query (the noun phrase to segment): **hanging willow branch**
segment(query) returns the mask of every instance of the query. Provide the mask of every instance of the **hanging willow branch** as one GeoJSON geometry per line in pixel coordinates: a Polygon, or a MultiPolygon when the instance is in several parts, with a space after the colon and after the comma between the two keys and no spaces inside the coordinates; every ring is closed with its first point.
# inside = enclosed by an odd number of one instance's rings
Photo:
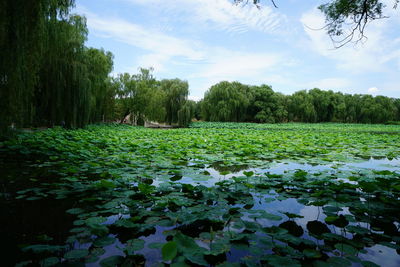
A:
{"type": "Polygon", "coordinates": [[[388,17],[382,14],[385,5],[378,0],[335,0],[333,2],[319,6],[319,8],[326,18],[326,24],[324,28],[327,32],[333,43],[335,48],[340,48],[351,42],[357,43],[367,39],[365,32],[367,24],[375,20],[386,18],[388,17]]]}
{"type": "MultiPolygon", "coordinates": [[[[370,22],[381,19],[389,18],[383,14],[383,10],[385,7],[381,0],[331,0],[327,3],[319,6],[320,11],[324,14],[326,23],[324,27],[315,30],[325,30],[331,39],[335,48],[340,48],[351,42],[357,43],[367,39],[365,32],[366,27],[370,22]]],[[[234,0],[235,5],[241,3],[247,4],[250,2],[260,8],[260,4],[261,0],[234,0]]],[[[396,9],[400,1],[400,0],[394,0],[393,8],[396,9]]],[[[270,0],[273,6],[277,9],[277,6],[274,0],[270,0]]],[[[311,29],[313,28],[306,26],[311,29]]]]}

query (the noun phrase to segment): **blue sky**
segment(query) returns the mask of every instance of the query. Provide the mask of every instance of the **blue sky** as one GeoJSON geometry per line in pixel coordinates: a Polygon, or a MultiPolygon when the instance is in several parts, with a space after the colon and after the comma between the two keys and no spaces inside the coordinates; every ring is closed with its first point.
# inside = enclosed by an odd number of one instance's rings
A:
{"type": "Polygon", "coordinates": [[[190,98],[199,101],[210,86],[222,80],[235,81],[253,85],[268,84],[276,91],[289,94],[302,89],[317,88],[345,92],[400,97],[400,10],[391,10],[392,0],[384,0],[389,4],[386,13],[390,18],[374,22],[368,25],[366,32],[368,39],[364,43],[352,44],[335,50],[329,38],[323,30],[310,30],[324,26],[324,17],[315,7],[326,1],[276,0],[279,8],[274,8],[268,0],[264,0],[260,9],[250,5],[243,7],[232,5],[230,0],[77,0],[74,12],[86,16],[89,33],[87,45],[111,51],[114,55],[114,68],[113,75],[124,72],[137,73],[139,67],[153,67],[155,76],[159,79],[170,78],[180,78],[189,82],[190,98]]]}

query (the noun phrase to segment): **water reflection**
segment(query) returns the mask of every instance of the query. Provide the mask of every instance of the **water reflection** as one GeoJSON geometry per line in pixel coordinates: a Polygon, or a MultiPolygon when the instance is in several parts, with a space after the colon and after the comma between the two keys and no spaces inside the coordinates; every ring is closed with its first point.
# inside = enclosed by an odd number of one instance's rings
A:
{"type": "Polygon", "coordinates": [[[267,162],[265,167],[255,168],[248,168],[247,165],[224,165],[221,168],[221,162],[219,161],[210,165],[205,168],[199,169],[197,173],[202,175],[205,171],[208,175],[207,179],[200,179],[191,173],[184,176],[180,182],[184,183],[201,184],[207,186],[212,186],[219,181],[232,179],[234,177],[245,176],[244,171],[251,171],[257,174],[265,174],[267,173],[281,175],[301,170],[311,173],[316,173],[323,172],[340,176],[340,175],[345,176],[352,171],[373,170],[380,171],[384,170],[393,171],[400,171],[400,159],[376,158],[370,158],[370,159],[357,162],[334,162],[326,164],[312,164],[293,162],[288,161],[282,162],[267,162]]]}
{"type": "MultiPolygon", "coordinates": [[[[313,250],[321,251],[323,260],[340,252],[338,244],[351,244],[360,259],[374,262],[383,266],[400,266],[400,258],[394,247],[400,239],[398,230],[400,209],[396,204],[399,199],[385,193],[374,194],[372,189],[375,184],[374,180],[365,182],[365,185],[358,185],[358,181],[349,181],[348,177],[353,172],[360,173],[364,171],[379,170],[400,171],[400,159],[369,159],[368,161],[348,163],[332,163],[324,165],[305,164],[290,162],[270,162],[263,168],[250,168],[244,165],[234,167],[219,163],[205,167],[191,167],[176,173],[162,173],[152,179],[141,179],[143,184],[169,187],[180,184],[203,185],[209,187],[225,181],[228,184],[221,184],[221,192],[217,191],[216,196],[221,203],[210,205],[203,202],[204,208],[220,210],[234,223],[255,223],[262,228],[254,230],[255,234],[244,226],[237,228],[235,233],[244,233],[255,239],[250,241],[259,242],[276,234],[277,241],[300,251],[304,251],[304,246],[313,250]],[[284,239],[274,232],[283,229],[296,238],[290,241],[284,239]],[[310,175],[315,180],[315,184],[302,187],[302,182],[307,180],[310,175]],[[326,177],[326,182],[320,184],[315,177],[326,177]],[[231,212],[230,208],[238,208],[238,217],[234,217],[236,210],[231,212]],[[266,212],[268,216],[263,217],[260,211],[266,212]],[[360,253],[360,249],[365,249],[367,253],[360,253]],[[311,242],[307,244],[300,240],[307,240],[311,242]],[[233,194],[237,189],[239,194],[233,194]]],[[[116,242],[102,248],[106,251],[96,262],[86,264],[90,266],[98,266],[101,260],[113,255],[125,255],[124,250],[128,239],[139,238],[145,241],[144,248],[134,252],[146,256],[146,267],[159,263],[162,259],[159,249],[149,248],[150,243],[167,243],[165,232],[176,229],[188,235],[192,234],[196,238],[198,243],[204,246],[199,240],[199,230],[209,232],[208,228],[197,223],[209,223],[206,219],[185,224],[186,218],[170,227],[156,226],[145,234],[131,229],[125,230],[113,226],[118,220],[130,218],[129,212],[139,207],[131,203],[123,205],[123,210],[128,214],[111,214],[103,224],[108,225],[110,230],[109,237],[116,237],[116,242]]],[[[49,219],[49,212],[64,223],[63,227],[55,229],[62,234],[55,241],[64,243],[73,222],[64,219],[68,217],[64,212],[73,204],[65,202],[66,207],[61,206],[58,202],[46,202],[57,206],[58,212],[43,206],[43,214],[31,207],[31,212],[15,209],[23,214],[34,217],[41,213],[46,224],[42,226],[45,234],[53,235],[54,231],[47,225],[49,221],[54,224],[58,224],[55,220],[49,219]]],[[[244,257],[252,255],[249,246],[232,242],[230,251],[226,252],[226,260],[233,262],[242,261],[244,257]]],[[[74,249],[87,249],[93,247],[91,242],[74,242],[74,249]]],[[[152,210],[151,201],[141,208],[151,216],[159,216],[157,212],[152,210]]],[[[31,243],[38,242],[32,236],[40,232],[36,229],[28,234],[32,237],[26,241],[31,243]]],[[[190,204],[184,203],[173,207],[182,210],[191,208],[190,204]]],[[[13,229],[10,225],[6,226],[7,231],[16,231],[20,236],[23,231],[13,229]]],[[[174,192],[165,194],[161,197],[170,197],[170,194],[184,192],[182,188],[174,192]]],[[[261,251],[266,254],[277,252],[264,247],[261,251]]],[[[165,213],[172,211],[168,202],[164,208],[165,213]]],[[[187,201],[194,201],[193,189],[187,201]]],[[[25,239],[18,235],[18,243],[25,239]]],[[[20,228],[23,223],[19,222],[15,225],[20,228]]],[[[139,183],[129,184],[137,188],[139,183]]],[[[2,205],[2,209],[6,209],[6,205],[2,205]]],[[[40,205],[41,201],[33,203],[40,205]]],[[[14,249],[19,244],[13,244],[14,249]]],[[[37,219],[34,224],[41,220],[37,219]]]]}

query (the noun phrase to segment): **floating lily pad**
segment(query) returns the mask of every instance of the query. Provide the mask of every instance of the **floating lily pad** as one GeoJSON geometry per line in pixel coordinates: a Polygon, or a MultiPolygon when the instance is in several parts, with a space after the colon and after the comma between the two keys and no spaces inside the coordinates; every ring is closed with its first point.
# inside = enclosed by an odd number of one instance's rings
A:
{"type": "Polygon", "coordinates": [[[64,258],[67,259],[80,259],[85,257],[88,256],[89,252],[87,249],[76,249],[74,250],[68,251],[68,252],[64,254],[64,258]]]}

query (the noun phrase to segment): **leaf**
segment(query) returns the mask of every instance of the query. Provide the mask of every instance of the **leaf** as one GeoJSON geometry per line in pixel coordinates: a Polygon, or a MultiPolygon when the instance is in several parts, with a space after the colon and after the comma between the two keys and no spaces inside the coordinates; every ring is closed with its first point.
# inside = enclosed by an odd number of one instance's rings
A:
{"type": "Polygon", "coordinates": [[[304,231],[302,227],[298,225],[293,221],[287,221],[285,222],[280,224],[279,227],[283,228],[287,230],[288,230],[289,234],[290,234],[296,237],[299,237],[303,235],[304,231]]]}
{"type": "Polygon", "coordinates": [[[29,251],[29,250],[35,253],[51,252],[53,253],[62,250],[66,248],[66,246],[48,245],[36,244],[38,245],[31,245],[23,248],[22,250],[25,251],[29,251]]]}
{"type": "Polygon", "coordinates": [[[281,211],[278,211],[281,213],[285,215],[290,219],[297,218],[304,218],[304,216],[295,214],[293,213],[281,211]]]}
{"type": "Polygon", "coordinates": [[[309,258],[318,258],[322,257],[322,253],[321,255],[320,251],[312,249],[304,249],[303,252],[304,255],[309,258]]]}
{"type": "Polygon", "coordinates": [[[309,221],[307,224],[307,228],[310,233],[317,236],[320,236],[325,233],[329,233],[331,232],[327,226],[323,223],[319,221],[315,220],[313,221],[309,221]]]}
{"type": "Polygon", "coordinates": [[[281,216],[265,212],[263,212],[261,216],[259,217],[261,218],[275,221],[279,221],[283,218],[281,216]]]}
{"type": "Polygon", "coordinates": [[[103,236],[107,234],[108,234],[109,230],[107,226],[105,225],[95,224],[91,224],[93,225],[88,225],[90,228],[91,233],[98,236],[103,236]]]}
{"type": "Polygon", "coordinates": [[[182,262],[179,262],[173,263],[169,266],[171,267],[190,267],[190,265],[186,264],[183,260],[182,262]]]}
{"type": "Polygon", "coordinates": [[[345,228],[349,231],[349,232],[354,233],[361,235],[365,235],[369,233],[369,230],[366,228],[356,225],[350,225],[345,228]]]}
{"type": "Polygon", "coordinates": [[[50,257],[45,259],[40,262],[41,267],[48,267],[56,265],[61,261],[56,257],[50,257]]]}
{"type": "Polygon", "coordinates": [[[85,257],[89,255],[89,251],[86,249],[74,249],[76,250],[72,250],[64,254],[64,258],[67,259],[80,259],[85,257]]]}
{"type": "Polygon", "coordinates": [[[327,206],[323,207],[324,212],[329,213],[336,213],[342,210],[342,208],[333,206],[327,206]]]}
{"type": "Polygon", "coordinates": [[[134,251],[136,251],[140,250],[144,248],[145,241],[141,239],[132,239],[127,241],[126,250],[128,255],[134,255],[134,251]]]}
{"type": "Polygon", "coordinates": [[[203,254],[206,250],[203,248],[198,246],[194,240],[194,239],[188,236],[184,235],[179,232],[174,236],[173,242],[174,241],[176,242],[178,247],[178,251],[182,252],[185,257],[190,261],[197,264],[202,265],[208,265],[203,256],[203,254]]]}
{"type": "Polygon", "coordinates": [[[104,217],[100,217],[100,216],[98,217],[91,217],[85,220],[86,223],[89,224],[100,224],[105,222],[106,220],[106,218],[104,217]]]}
{"type": "Polygon", "coordinates": [[[173,241],[171,241],[163,245],[162,250],[162,257],[164,261],[170,261],[174,259],[176,257],[177,253],[177,243],[173,241]]]}
{"type": "Polygon", "coordinates": [[[15,267],[19,267],[30,266],[32,265],[32,261],[30,260],[26,261],[24,261],[16,263],[15,266],[15,267]]]}
{"type": "Polygon", "coordinates": [[[328,216],[325,218],[325,222],[329,224],[331,224],[338,219],[338,216],[328,216]]]}
{"type": "Polygon", "coordinates": [[[271,226],[271,227],[264,228],[263,231],[268,234],[274,236],[276,236],[283,235],[288,233],[288,230],[285,229],[280,227],[275,226],[271,226]]]}
{"type": "Polygon", "coordinates": [[[80,214],[84,212],[84,210],[80,208],[71,208],[73,209],[69,209],[66,211],[67,213],[75,215],[80,214]]]}
{"type": "Polygon", "coordinates": [[[98,247],[102,247],[110,245],[114,243],[116,239],[114,237],[108,236],[104,236],[106,237],[97,238],[93,243],[93,245],[98,247]]]}
{"type": "Polygon", "coordinates": [[[350,261],[344,258],[338,257],[332,257],[328,259],[327,262],[329,265],[330,266],[337,267],[341,267],[350,266],[353,264],[350,261]]]}
{"type": "Polygon", "coordinates": [[[295,267],[301,267],[301,265],[298,261],[285,257],[274,255],[269,255],[264,257],[264,259],[268,261],[268,263],[272,265],[272,266],[276,266],[295,267]]]}
{"type": "Polygon", "coordinates": [[[246,177],[250,177],[254,175],[254,172],[252,171],[243,171],[243,173],[246,177]]]}
{"type": "Polygon", "coordinates": [[[172,181],[176,181],[181,180],[183,176],[181,175],[175,175],[169,179],[172,181]]]}
{"type": "Polygon", "coordinates": [[[358,252],[358,250],[351,246],[346,244],[340,243],[336,244],[335,243],[335,248],[344,253],[348,255],[356,255],[358,252]]]}
{"type": "Polygon", "coordinates": [[[123,262],[124,261],[124,257],[117,255],[113,255],[115,256],[111,256],[100,261],[100,266],[103,267],[113,267],[117,266],[123,262]]]}
{"type": "Polygon", "coordinates": [[[153,242],[155,243],[150,243],[147,247],[151,249],[161,249],[165,243],[153,242]]]}
{"type": "Polygon", "coordinates": [[[361,262],[363,266],[364,267],[378,267],[380,266],[374,263],[375,262],[367,261],[363,261],[361,262]]]}
{"type": "Polygon", "coordinates": [[[97,187],[103,189],[112,189],[116,187],[115,183],[113,181],[109,180],[107,180],[103,179],[99,181],[94,184],[97,187]]]}

